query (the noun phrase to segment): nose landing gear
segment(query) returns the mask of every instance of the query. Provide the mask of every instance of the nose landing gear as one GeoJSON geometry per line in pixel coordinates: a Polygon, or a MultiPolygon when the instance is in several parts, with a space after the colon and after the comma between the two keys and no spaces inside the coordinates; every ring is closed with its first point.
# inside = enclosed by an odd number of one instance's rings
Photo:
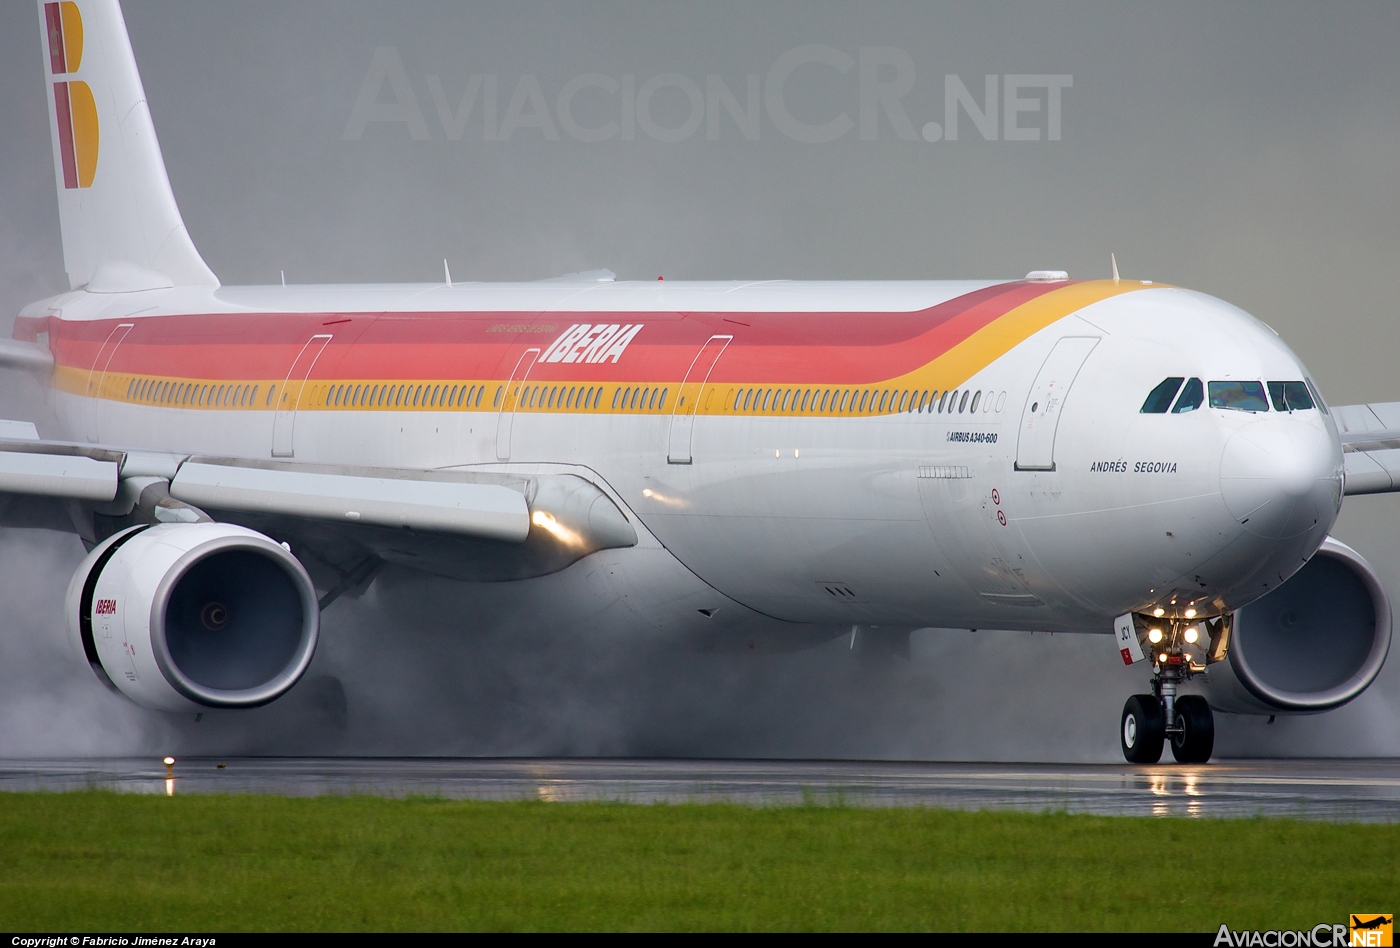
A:
{"type": "Polygon", "coordinates": [[[1229,631],[1228,616],[1198,622],[1158,618],[1146,623],[1145,645],[1150,648],[1153,665],[1152,694],[1132,695],[1125,703],[1120,720],[1120,744],[1125,759],[1132,763],[1157,763],[1165,746],[1169,742],[1173,756],[1179,763],[1205,763],[1211,758],[1214,742],[1213,713],[1203,696],[1191,694],[1178,696],[1179,685],[1206,670],[1206,662],[1223,659],[1229,631]],[[1200,641],[1200,631],[1209,632],[1209,644],[1200,641]]]}

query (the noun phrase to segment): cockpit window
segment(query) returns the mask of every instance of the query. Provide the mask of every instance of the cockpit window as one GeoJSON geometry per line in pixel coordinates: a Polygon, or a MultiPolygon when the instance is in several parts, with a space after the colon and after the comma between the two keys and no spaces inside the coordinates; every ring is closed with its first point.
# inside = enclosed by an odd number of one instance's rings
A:
{"type": "Polygon", "coordinates": [[[1325,414],[1330,414],[1324,399],[1321,396],[1314,382],[1309,378],[1305,378],[1305,384],[1312,397],[1315,404],[1325,414]]]}
{"type": "Polygon", "coordinates": [[[1269,410],[1263,384],[1257,381],[1248,380],[1244,381],[1210,381],[1209,386],[1209,403],[1211,408],[1256,412],[1265,412],[1269,410]]]}
{"type": "Polygon", "coordinates": [[[1290,381],[1286,382],[1270,381],[1268,385],[1269,394],[1275,411],[1289,411],[1308,410],[1314,408],[1313,400],[1304,381],[1290,381]]]}
{"type": "Polygon", "coordinates": [[[1139,413],[1167,413],[1176,394],[1184,381],[1184,377],[1169,377],[1163,381],[1150,392],[1142,406],[1139,413]]]}
{"type": "Polygon", "coordinates": [[[1204,400],[1204,386],[1199,378],[1191,378],[1186,383],[1172,410],[1172,413],[1182,413],[1192,411],[1199,408],[1204,400]]]}

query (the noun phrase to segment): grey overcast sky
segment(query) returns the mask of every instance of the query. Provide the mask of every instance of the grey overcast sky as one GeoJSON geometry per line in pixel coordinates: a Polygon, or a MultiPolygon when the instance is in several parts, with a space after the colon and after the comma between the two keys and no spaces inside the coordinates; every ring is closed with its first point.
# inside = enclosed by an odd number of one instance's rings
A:
{"type": "MultiPolygon", "coordinates": [[[[295,282],[438,280],[444,256],[458,279],[523,279],[607,266],[624,279],[1017,277],[1034,268],[1064,268],[1076,276],[1107,276],[1110,250],[1126,275],[1193,287],[1233,301],[1268,322],[1296,349],[1331,402],[1400,400],[1400,329],[1394,284],[1400,225],[1400,3],[1229,2],[548,3],[180,2],[128,0],[125,14],[177,199],[196,244],[224,283],[295,282]],[[985,76],[1062,76],[1060,141],[1048,141],[1047,92],[1023,90],[1040,109],[1018,117],[1041,141],[985,140],[963,111],[958,140],[924,141],[926,123],[944,124],[945,76],[952,73],[981,101],[985,76]],[[657,140],[692,116],[691,87],[703,98],[715,75],[746,109],[749,75],[763,91],[786,52],[818,45],[854,62],[847,71],[808,61],[786,79],[783,104],[794,120],[816,125],[846,115],[854,127],[831,142],[797,142],[763,106],[754,141],[725,110],[680,141],[657,140]],[[350,122],[377,48],[393,48],[424,123],[373,121],[356,137],[350,122]],[[909,141],[881,109],[872,137],[861,130],[861,49],[869,60],[905,61],[913,85],[899,100],[916,136],[909,141]],[[557,96],[572,78],[604,76],[573,98],[572,117],[587,128],[621,120],[625,87],[654,89],[635,131],[588,143],[563,131],[557,96]],[[528,124],[488,142],[483,90],[495,83],[498,132],[513,96],[536,81],[555,136],[528,124]],[[475,75],[479,94],[458,135],[449,127],[475,75]]],[[[36,4],[12,0],[0,10],[0,303],[7,321],[22,304],[64,289],[36,4]]],[[[1375,560],[1400,596],[1400,497],[1349,500],[1338,533],[1375,560]]],[[[1388,737],[1364,748],[1400,751],[1400,673],[1392,665],[1363,707],[1388,737]]],[[[377,101],[397,100],[389,81],[377,101]]]]}

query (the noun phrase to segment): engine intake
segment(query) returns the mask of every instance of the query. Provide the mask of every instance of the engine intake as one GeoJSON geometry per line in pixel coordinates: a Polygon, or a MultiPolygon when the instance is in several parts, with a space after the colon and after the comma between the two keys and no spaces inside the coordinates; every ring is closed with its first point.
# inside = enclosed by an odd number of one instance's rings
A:
{"type": "Polygon", "coordinates": [[[1361,694],[1377,677],[1387,657],[1392,631],[1392,611],[1387,594],[1370,564],[1348,545],[1329,537],[1308,563],[1281,586],[1260,599],[1236,611],[1226,660],[1212,665],[1200,689],[1212,706],[1223,711],[1260,714],[1321,712],[1337,708],[1361,694]]]}
{"type": "Polygon", "coordinates": [[[168,711],[255,707],[280,697],[296,683],[310,663],[319,633],[319,610],[314,587],[300,562],[287,550],[264,535],[242,527],[219,523],[180,523],[131,528],[113,536],[92,550],[69,583],[66,612],[71,636],[97,675],[141,706],[168,711]]]}

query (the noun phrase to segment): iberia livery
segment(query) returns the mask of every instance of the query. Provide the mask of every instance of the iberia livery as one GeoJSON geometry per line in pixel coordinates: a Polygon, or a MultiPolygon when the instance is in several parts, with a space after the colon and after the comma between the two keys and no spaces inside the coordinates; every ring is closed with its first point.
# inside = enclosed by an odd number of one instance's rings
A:
{"type": "Polygon", "coordinates": [[[313,657],[323,607],[394,569],[456,579],[465,617],[481,602],[520,623],[646,628],[684,648],[799,648],[843,634],[894,643],[926,625],[1110,634],[1125,663],[1144,662],[1151,689],[1128,698],[1119,725],[1129,761],[1209,759],[1215,710],[1265,714],[1324,711],[1349,701],[1373,682],[1390,647],[1390,601],[1364,557],[1328,536],[1345,495],[1393,490],[1400,404],[1328,407],[1296,355],[1266,325],[1227,303],[1186,289],[1129,279],[1078,281],[1057,270],[1004,281],[620,282],[605,270],[528,283],[222,287],[193,247],[174,201],[117,0],[39,3],[52,106],[54,167],[70,291],[24,308],[0,362],[46,376],[62,431],[40,433],[26,422],[0,423],[0,491],[25,499],[13,521],[77,531],[92,552],[73,578],[66,605],[74,649],[102,680],[145,707],[172,712],[259,706],[291,690],[313,657]]]}

